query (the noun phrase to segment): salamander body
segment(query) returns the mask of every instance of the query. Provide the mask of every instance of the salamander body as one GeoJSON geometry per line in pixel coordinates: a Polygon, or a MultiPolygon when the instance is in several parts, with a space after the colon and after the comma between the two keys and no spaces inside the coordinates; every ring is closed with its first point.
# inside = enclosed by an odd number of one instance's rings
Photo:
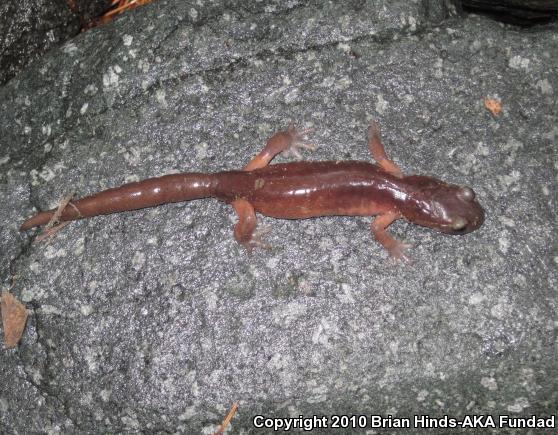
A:
{"type": "MultiPolygon", "coordinates": [[[[269,165],[270,161],[280,152],[310,145],[302,143],[302,135],[293,127],[272,136],[265,147],[243,170],[218,172],[213,174],[197,173],[174,174],[123,185],[72,202],[59,213],[60,222],[196,199],[213,197],[233,205],[239,219],[234,231],[236,240],[249,249],[262,245],[256,226],[256,213],[283,219],[303,219],[313,217],[337,215],[364,216],[377,216],[370,228],[378,241],[397,259],[407,259],[405,250],[408,246],[393,238],[387,231],[387,227],[399,218],[449,234],[465,234],[479,228],[484,220],[484,212],[471,188],[450,184],[429,176],[405,176],[393,161],[387,158],[377,125],[373,122],[368,131],[368,145],[377,164],[360,161],[335,161],[295,162],[269,165]]],[[[55,209],[39,213],[24,222],[19,229],[24,230],[48,223],[55,214],[55,209]]]]}

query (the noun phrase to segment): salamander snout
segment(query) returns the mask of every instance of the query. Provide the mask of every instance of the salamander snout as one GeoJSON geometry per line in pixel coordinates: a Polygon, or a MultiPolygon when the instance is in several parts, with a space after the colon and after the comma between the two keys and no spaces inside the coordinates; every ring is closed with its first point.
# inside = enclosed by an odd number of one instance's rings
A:
{"type": "Polygon", "coordinates": [[[436,206],[433,208],[440,213],[435,213],[438,226],[434,227],[441,231],[450,234],[465,234],[475,230],[481,226],[484,221],[484,211],[475,198],[476,196],[474,192],[470,187],[464,186],[454,186],[450,185],[440,191],[441,195],[434,195],[436,197],[436,206]]]}
{"type": "Polygon", "coordinates": [[[457,235],[469,233],[480,227],[484,221],[484,211],[476,199],[475,192],[469,187],[449,184],[431,177],[417,176],[410,176],[405,178],[412,187],[412,199],[405,208],[404,215],[408,220],[417,224],[432,228],[444,233],[457,235]]]}

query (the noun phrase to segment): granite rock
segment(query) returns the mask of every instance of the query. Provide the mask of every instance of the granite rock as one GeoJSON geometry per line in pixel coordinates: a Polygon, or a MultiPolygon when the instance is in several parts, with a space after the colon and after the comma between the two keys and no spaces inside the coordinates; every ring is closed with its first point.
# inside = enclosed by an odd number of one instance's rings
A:
{"type": "Polygon", "coordinates": [[[18,349],[0,351],[0,425],[12,432],[85,433],[213,433],[235,400],[241,403],[232,425],[232,433],[259,433],[252,423],[256,414],[272,417],[348,414],[463,416],[467,414],[552,415],[558,402],[557,324],[558,250],[556,224],[558,40],[556,23],[523,31],[479,16],[460,17],[440,3],[435,21],[421,2],[389,1],[247,3],[244,7],[226,2],[205,3],[162,0],[132,12],[112,24],[88,31],[50,52],[0,89],[0,203],[1,232],[0,279],[31,310],[27,329],[18,349]],[[70,190],[81,196],[129,181],[175,172],[238,169],[262,148],[267,138],[294,119],[298,125],[315,128],[312,139],[319,147],[308,159],[370,159],[364,133],[371,118],[380,121],[387,152],[408,173],[425,173],[474,188],[488,215],[483,228],[464,237],[450,237],[401,222],[391,229],[396,236],[414,244],[411,264],[393,265],[369,233],[370,218],[332,217],[295,222],[260,217],[260,224],[273,228],[266,241],[274,248],[248,256],[231,236],[236,216],[228,206],[211,199],[78,221],[67,227],[48,244],[34,244],[35,231],[20,235],[18,225],[37,210],[51,208],[70,190]],[[484,98],[500,99],[504,111],[496,117],[484,108],[484,98]]]}
{"type": "Polygon", "coordinates": [[[0,85],[4,84],[22,70],[33,61],[40,58],[45,53],[52,48],[58,46],[78,34],[83,25],[95,18],[110,5],[110,0],[74,0],[75,8],[71,8],[67,0],[4,0],[0,4],[0,85]]]}

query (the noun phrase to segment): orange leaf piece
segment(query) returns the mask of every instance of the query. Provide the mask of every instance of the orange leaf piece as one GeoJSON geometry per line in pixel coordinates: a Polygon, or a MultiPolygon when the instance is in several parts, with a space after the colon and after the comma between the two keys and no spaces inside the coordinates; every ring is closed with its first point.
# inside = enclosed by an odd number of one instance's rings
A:
{"type": "Polygon", "coordinates": [[[220,435],[224,434],[231,421],[238,409],[239,403],[240,402],[235,402],[237,403],[234,403],[229,412],[225,418],[222,423],[215,432],[214,435],[220,435]]]}
{"type": "Polygon", "coordinates": [[[500,100],[486,97],[488,98],[485,98],[484,103],[485,107],[495,116],[499,116],[502,111],[502,104],[500,100]]]}
{"type": "Polygon", "coordinates": [[[1,314],[4,333],[4,344],[6,348],[12,348],[16,346],[22,337],[28,315],[26,308],[15,296],[9,292],[3,290],[1,301],[1,314]]]}

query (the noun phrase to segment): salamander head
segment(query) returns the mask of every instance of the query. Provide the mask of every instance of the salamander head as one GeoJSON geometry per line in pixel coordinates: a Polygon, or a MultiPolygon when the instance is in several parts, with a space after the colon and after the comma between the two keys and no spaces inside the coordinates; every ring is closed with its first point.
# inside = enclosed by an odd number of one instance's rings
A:
{"type": "Polygon", "coordinates": [[[484,220],[484,211],[476,200],[474,191],[468,187],[449,184],[435,178],[424,176],[407,176],[404,180],[409,183],[409,198],[405,201],[401,211],[406,219],[418,225],[429,227],[448,234],[466,234],[480,227],[484,220]]]}

